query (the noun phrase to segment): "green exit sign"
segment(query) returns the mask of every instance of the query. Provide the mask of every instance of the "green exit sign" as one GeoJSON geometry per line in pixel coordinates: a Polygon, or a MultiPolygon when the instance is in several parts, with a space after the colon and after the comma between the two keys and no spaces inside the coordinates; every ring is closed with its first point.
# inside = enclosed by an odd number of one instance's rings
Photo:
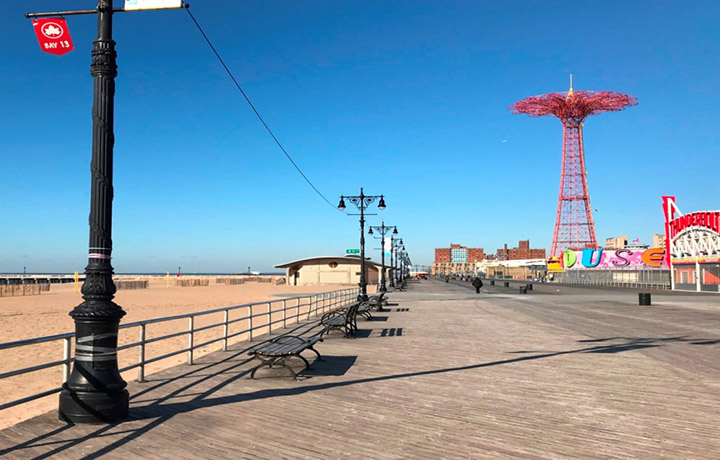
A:
{"type": "Polygon", "coordinates": [[[360,250],[358,249],[347,249],[346,252],[346,254],[359,254],[360,252],[360,250]]]}

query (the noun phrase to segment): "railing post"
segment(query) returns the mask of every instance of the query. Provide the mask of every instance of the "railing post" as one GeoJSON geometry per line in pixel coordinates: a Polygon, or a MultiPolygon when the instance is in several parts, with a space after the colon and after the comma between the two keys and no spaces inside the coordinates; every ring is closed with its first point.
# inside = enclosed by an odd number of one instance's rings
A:
{"type": "Polygon", "coordinates": [[[229,310],[225,309],[227,310],[224,310],[224,316],[223,337],[223,351],[227,351],[228,340],[229,326],[229,310]]]}
{"type": "Polygon", "coordinates": [[[283,308],[282,313],[283,327],[284,329],[287,328],[286,319],[286,299],[283,299],[283,308]]]}
{"type": "Polygon", "coordinates": [[[72,338],[70,337],[64,338],[63,355],[64,362],[63,369],[63,384],[65,384],[70,374],[71,368],[71,342],[72,338]]]}
{"type": "Polygon", "coordinates": [[[137,381],[140,382],[144,382],[145,360],[145,353],[146,327],[145,323],[140,325],[139,336],[139,363],[137,381]]]}
{"type": "Polygon", "coordinates": [[[251,303],[248,307],[249,312],[248,316],[249,326],[249,341],[252,341],[253,337],[253,318],[252,305],[251,303]]]}
{"type": "Polygon", "coordinates": [[[314,306],[316,306],[317,300],[317,295],[315,295],[311,296],[311,300],[308,307],[307,318],[308,322],[310,320],[311,310],[312,312],[314,306]]]}
{"type": "Polygon", "coordinates": [[[194,316],[189,317],[188,341],[188,365],[193,365],[193,355],[194,333],[194,316]]]}
{"type": "Polygon", "coordinates": [[[271,335],[272,332],[271,327],[271,302],[268,302],[267,305],[267,331],[268,335],[271,335]]]}
{"type": "Polygon", "coordinates": [[[296,316],[296,322],[299,322],[300,320],[299,313],[300,315],[300,298],[299,296],[296,300],[296,313],[295,318],[296,316]]]}

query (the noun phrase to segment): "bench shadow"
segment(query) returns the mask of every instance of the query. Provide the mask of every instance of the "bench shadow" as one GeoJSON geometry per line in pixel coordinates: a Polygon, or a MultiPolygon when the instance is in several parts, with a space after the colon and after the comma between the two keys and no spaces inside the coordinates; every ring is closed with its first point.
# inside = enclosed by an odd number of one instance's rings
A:
{"type": "Polygon", "coordinates": [[[302,372],[303,376],[311,377],[320,376],[341,376],[346,374],[350,368],[354,365],[357,360],[357,356],[341,356],[325,355],[321,361],[316,361],[312,363],[310,368],[302,372]]]}
{"type": "Polygon", "coordinates": [[[370,337],[371,333],[372,333],[373,329],[358,329],[355,333],[355,338],[366,338],[370,337]]]}
{"type": "Polygon", "coordinates": [[[372,321],[379,322],[388,321],[388,316],[373,316],[370,318],[366,320],[368,321],[372,321]]]}

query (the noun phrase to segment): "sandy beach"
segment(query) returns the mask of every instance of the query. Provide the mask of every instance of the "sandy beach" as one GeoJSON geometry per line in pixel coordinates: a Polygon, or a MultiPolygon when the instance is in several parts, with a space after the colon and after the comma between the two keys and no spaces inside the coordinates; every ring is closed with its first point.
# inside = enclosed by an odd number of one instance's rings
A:
{"type": "MultiPolygon", "coordinates": [[[[210,285],[197,287],[176,287],[172,279],[169,288],[165,278],[151,278],[148,289],[118,290],[114,301],[127,312],[120,324],[126,324],[137,321],[209,310],[236,305],[352,288],[351,285],[293,286],[283,284],[252,282],[234,285],[215,284],[215,277],[210,277],[210,285]]],[[[73,284],[53,284],[50,291],[34,296],[0,298],[0,343],[70,332],[74,332],[74,324],[68,313],[83,300],[80,294],[75,294],[73,284]]],[[[62,367],[54,368],[0,380],[0,401],[5,402],[57,387],[62,383],[62,367]]],[[[0,373],[53,361],[63,359],[62,340],[42,344],[0,351],[0,373]]],[[[0,429],[57,407],[58,395],[55,394],[38,400],[0,411],[0,429]]],[[[146,359],[186,347],[188,342],[186,335],[147,345],[146,359]]],[[[148,325],[147,339],[188,329],[188,319],[148,325]]],[[[147,365],[146,377],[153,372],[185,362],[187,358],[184,353],[147,365]]],[[[118,356],[120,369],[137,362],[138,348],[121,351],[118,356]]],[[[119,345],[137,341],[139,328],[120,329],[119,345]]],[[[222,312],[197,318],[194,328],[222,321],[222,312]]],[[[221,327],[195,334],[195,343],[201,343],[221,333],[221,327]]],[[[222,343],[218,342],[196,350],[196,356],[220,349],[222,343]]],[[[233,324],[230,333],[247,328],[246,320],[233,324]]],[[[137,378],[137,369],[123,373],[123,378],[127,381],[137,378]]],[[[243,317],[248,310],[240,309],[233,313],[235,318],[243,317]]],[[[246,335],[240,335],[229,342],[246,341],[246,335]]],[[[262,324],[262,318],[253,325],[262,324]]]]}

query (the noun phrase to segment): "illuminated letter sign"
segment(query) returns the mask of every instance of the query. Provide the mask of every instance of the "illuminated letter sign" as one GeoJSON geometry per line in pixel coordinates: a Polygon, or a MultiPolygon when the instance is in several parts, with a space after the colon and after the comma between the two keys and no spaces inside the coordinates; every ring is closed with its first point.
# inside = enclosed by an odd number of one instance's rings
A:
{"type": "Polygon", "coordinates": [[[615,251],[615,260],[612,260],[612,265],[616,267],[624,267],[630,265],[630,261],[629,257],[633,255],[633,252],[627,249],[620,249],[615,251]],[[627,254],[628,258],[624,257],[627,254]]]}
{"type": "Polygon", "coordinates": [[[653,267],[661,267],[663,264],[665,254],[665,250],[661,248],[655,248],[644,251],[641,257],[642,262],[647,265],[653,267]]]}
{"type": "Polygon", "coordinates": [[[585,249],[581,252],[583,253],[582,258],[582,264],[587,268],[591,268],[595,267],[599,265],[603,254],[603,249],[599,247],[598,251],[598,255],[596,260],[593,264],[592,260],[595,249],[585,249]]]}
{"type": "Polygon", "coordinates": [[[567,270],[580,270],[595,269],[600,270],[668,268],[664,258],[665,250],[661,248],[654,248],[643,251],[634,251],[627,249],[609,250],[599,249],[584,249],[581,251],[574,251],[568,250],[563,253],[564,268],[567,270]]]}

